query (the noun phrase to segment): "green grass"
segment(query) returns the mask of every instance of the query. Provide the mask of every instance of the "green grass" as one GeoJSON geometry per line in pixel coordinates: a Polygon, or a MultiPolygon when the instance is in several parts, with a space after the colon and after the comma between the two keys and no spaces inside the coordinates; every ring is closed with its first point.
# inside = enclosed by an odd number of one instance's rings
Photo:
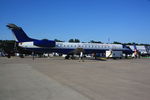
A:
{"type": "Polygon", "coordinates": [[[144,58],[150,58],[150,56],[148,57],[141,57],[144,58]]]}

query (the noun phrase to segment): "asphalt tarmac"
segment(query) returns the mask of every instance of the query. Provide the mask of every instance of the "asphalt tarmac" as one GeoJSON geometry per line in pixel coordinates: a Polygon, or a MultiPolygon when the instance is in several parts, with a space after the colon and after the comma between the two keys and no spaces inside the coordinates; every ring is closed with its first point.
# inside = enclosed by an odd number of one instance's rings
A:
{"type": "Polygon", "coordinates": [[[150,98],[150,59],[148,58],[137,59],[119,60],[109,60],[105,61],[91,60],[85,60],[84,62],[77,60],[64,60],[64,58],[55,57],[53,58],[35,58],[35,60],[32,60],[32,57],[28,57],[24,58],[13,57],[9,59],[4,57],[0,57],[0,100],[149,100],[150,98]]]}

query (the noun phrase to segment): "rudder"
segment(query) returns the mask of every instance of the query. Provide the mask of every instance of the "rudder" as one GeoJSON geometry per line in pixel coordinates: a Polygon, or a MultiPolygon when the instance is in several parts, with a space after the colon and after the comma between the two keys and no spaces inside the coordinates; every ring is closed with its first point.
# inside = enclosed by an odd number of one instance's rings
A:
{"type": "Polygon", "coordinates": [[[19,27],[14,24],[8,24],[7,27],[12,30],[12,31],[16,38],[17,42],[23,42],[32,41],[35,40],[31,38],[26,35],[26,34],[21,27],[19,27]]]}

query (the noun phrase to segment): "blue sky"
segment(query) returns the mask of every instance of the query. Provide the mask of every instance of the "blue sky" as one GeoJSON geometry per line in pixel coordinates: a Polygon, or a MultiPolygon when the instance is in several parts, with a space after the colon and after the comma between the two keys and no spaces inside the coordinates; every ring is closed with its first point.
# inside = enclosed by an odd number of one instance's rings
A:
{"type": "Polygon", "coordinates": [[[9,23],[13,23],[17,25],[22,27],[27,34],[32,37],[39,39],[47,38],[48,39],[54,39],[56,38],[62,40],[67,41],[71,38],[77,38],[81,40],[86,42],[92,40],[100,41],[104,42],[108,42],[108,38],[110,38],[110,42],[116,41],[123,42],[150,43],[150,0],[0,0],[0,39],[5,40],[5,39],[12,40],[13,36],[6,26],[9,23]]]}

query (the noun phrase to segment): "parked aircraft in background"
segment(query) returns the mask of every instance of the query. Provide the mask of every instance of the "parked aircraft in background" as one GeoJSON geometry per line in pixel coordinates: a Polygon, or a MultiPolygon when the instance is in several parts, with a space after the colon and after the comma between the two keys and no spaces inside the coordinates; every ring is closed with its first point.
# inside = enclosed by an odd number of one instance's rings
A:
{"type": "Polygon", "coordinates": [[[7,27],[12,30],[13,33],[15,37],[17,42],[18,42],[20,47],[25,48],[27,50],[34,51],[32,52],[49,53],[54,52],[62,54],[67,54],[68,56],[78,52],[83,52],[85,54],[100,53],[104,53],[108,50],[118,51],[122,51],[125,54],[130,54],[134,52],[131,49],[125,45],[117,44],[108,44],[92,43],[77,43],[61,42],[56,42],[53,40],[44,40],[46,39],[41,40],[35,39],[28,37],[21,27],[16,26],[18,25],[12,24],[8,24],[7,27]]]}

